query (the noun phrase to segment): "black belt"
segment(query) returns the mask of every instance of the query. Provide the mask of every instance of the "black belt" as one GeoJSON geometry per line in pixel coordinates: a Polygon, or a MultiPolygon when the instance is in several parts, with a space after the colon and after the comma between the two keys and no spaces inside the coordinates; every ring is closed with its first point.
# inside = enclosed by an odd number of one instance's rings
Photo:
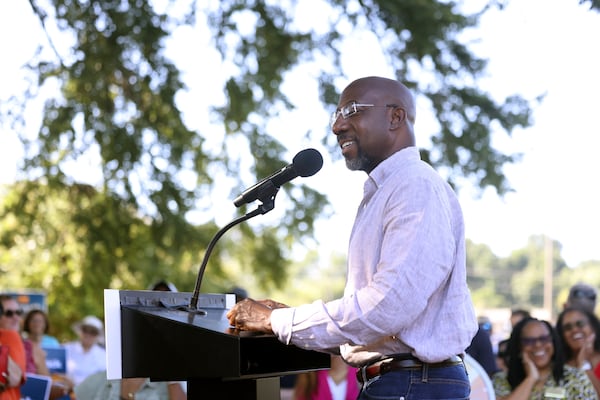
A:
{"type": "Polygon", "coordinates": [[[463,358],[457,355],[436,363],[426,363],[411,355],[402,355],[359,368],[357,372],[357,378],[361,384],[376,377],[392,371],[421,369],[425,365],[429,368],[439,368],[459,365],[463,363],[463,358]]]}

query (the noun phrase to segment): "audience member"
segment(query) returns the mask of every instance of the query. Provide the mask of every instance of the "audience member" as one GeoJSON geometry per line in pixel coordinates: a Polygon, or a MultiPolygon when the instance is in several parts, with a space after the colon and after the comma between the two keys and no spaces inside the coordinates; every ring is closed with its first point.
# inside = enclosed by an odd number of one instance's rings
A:
{"type": "MultiPolygon", "coordinates": [[[[20,387],[25,380],[26,358],[23,342],[18,332],[12,329],[2,329],[0,331],[0,350],[5,349],[6,353],[0,357],[0,400],[20,400],[21,396],[20,391],[20,387]]],[[[4,308],[0,303],[0,313],[3,318],[12,318],[19,309],[17,308],[4,308]]]]}
{"type": "Polygon", "coordinates": [[[509,339],[504,339],[499,342],[497,347],[496,360],[497,366],[499,371],[506,371],[508,363],[508,345],[509,339]]]}
{"type": "MultiPolygon", "coordinates": [[[[165,280],[161,280],[151,286],[149,290],[155,291],[178,292],[178,290],[174,284],[165,280]]],[[[185,399],[187,391],[187,381],[179,381],[180,390],[174,387],[169,386],[169,393],[172,393],[173,398],[178,398],[182,396],[185,399]]],[[[124,385],[129,385],[126,381],[124,385]]]]}
{"type": "MultiPolygon", "coordinates": [[[[23,312],[22,308],[15,298],[7,295],[0,295],[0,306],[4,311],[0,319],[0,329],[12,330],[16,332],[20,335],[21,324],[23,312]]],[[[43,367],[45,364],[45,359],[42,352],[37,352],[34,356],[34,348],[32,343],[28,340],[22,339],[25,350],[26,364],[25,372],[34,373],[38,373],[38,366],[43,367]]]]}
{"type": "Polygon", "coordinates": [[[515,325],[523,319],[526,318],[530,318],[531,316],[530,312],[528,310],[520,308],[516,308],[511,310],[511,314],[510,318],[511,328],[514,328],[515,325]]]}
{"type": "MultiPolygon", "coordinates": [[[[509,338],[502,340],[498,342],[496,353],[496,364],[499,371],[506,371],[507,369],[509,352],[508,351],[509,338]]],[[[517,324],[522,320],[526,318],[530,318],[531,316],[530,312],[523,308],[514,308],[511,310],[510,321],[510,326],[511,332],[514,327],[517,324]]]]}
{"type": "Polygon", "coordinates": [[[60,347],[60,343],[55,337],[48,334],[50,327],[48,316],[42,309],[32,309],[27,314],[24,321],[23,328],[27,338],[41,348],[55,348],[60,347]]]}
{"type": "Polygon", "coordinates": [[[298,375],[295,383],[294,392],[294,400],[352,400],[356,399],[360,391],[356,375],[357,369],[346,364],[340,356],[335,355],[331,355],[331,368],[329,369],[304,373],[298,375]]]}
{"type": "Polygon", "coordinates": [[[65,343],[67,363],[66,362],[67,377],[76,385],[82,382],[88,376],[96,372],[101,371],[106,369],[106,353],[104,348],[99,344],[103,331],[103,324],[101,320],[94,316],[86,316],[83,320],[75,325],[74,329],[79,336],[79,340],[65,343]]]}
{"type": "Polygon", "coordinates": [[[21,339],[18,333],[12,330],[0,329],[0,400],[20,400],[20,386],[25,382],[25,350],[21,339]]]}
{"type": "Polygon", "coordinates": [[[499,370],[496,361],[491,340],[491,323],[488,318],[478,318],[479,325],[478,329],[470,345],[466,350],[467,355],[468,354],[480,364],[490,377],[499,370]]]}
{"type": "Polygon", "coordinates": [[[569,294],[566,302],[564,303],[563,308],[580,308],[588,311],[595,314],[597,293],[595,288],[593,286],[583,283],[577,283],[570,288],[569,294]]]}
{"type": "Polygon", "coordinates": [[[600,322],[596,316],[587,310],[576,308],[566,308],[558,317],[556,328],[559,336],[562,341],[566,364],[584,370],[600,397],[600,322]]]}
{"type": "Polygon", "coordinates": [[[106,375],[106,371],[100,371],[90,375],[81,383],[75,387],[74,391],[77,400],[127,400],[131,399],[140,400],[185,400],[187,397],[179,382],[153,382],[146,378],[127,378],[119,380],[107,380],[106,375]]]}
{"type": "Polygon", "coordinates": [[[230,290],[226,292],[229,293],[235,294],[236,298],[236,303],[237,303],[247,298],[248,298],[248,292],[244,288],[237,286],[230,288],[230,290]]]}
{"type": "Polygon", "coordinates": [[[535,400],[546,398],[581,399],[595,399],[596,395],[593,386],[584,372],[565,363],[560,340],[554,328],[546,321],[535,319],[530,317],[524,319],[515,325],[509,340],[508,348],[509,352],[507,372],[501,371],[493,376],[493,383],[495,394],[498,400],[528,399],[535,400]]]}
{"type": "MultiPolygon", "coordinates": [[[[496,350],[496,362],[499,370],[505,370],[507,364],[508,350],[507,350],[509,339],[507,338],[499,341],[496,350]],[[502,345],[502,349],[500,348],[502,345]]],[[[512,308],[510,318],[510,330],[512,330],[517,323],[526,318],[530,318],[531,316],[530,311],[526,309],[522,308],[512,308]]]]}
{"type": "MultiPolygon", "coordinates": [[[[63,376],[52,376],[49,371],[46,362],[46,357],[45,353],[39,344],[35,341],[28,338],[21,338],[25,351],[26,365],[25,372],[52,377],[52,383],[50,399],[57,399],[69,393],[72,388],[73,384],[69,379],[63,376]]],[[[17,301],[13,298],[9,296],[4,295],[0,297],[0,302],[4,308],[21,311],[13,313],[12,318],[8,319],[0,318],[0,328],[16,331],[20,336],[21,320],[22,311],[17,301]]]]}
{"type": "Polygon", "coordinates": [[[163,291],[178,292],[178,290],[175,285],[171,282],[166,281],[164,280],[160,280],[154,284],[149,287],[149,290],[156,291],[163,291]]]}

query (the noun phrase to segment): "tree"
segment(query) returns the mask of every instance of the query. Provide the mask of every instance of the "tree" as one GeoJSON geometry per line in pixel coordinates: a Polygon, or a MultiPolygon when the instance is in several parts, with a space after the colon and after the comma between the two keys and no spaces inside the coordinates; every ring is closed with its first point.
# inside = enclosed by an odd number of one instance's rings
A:
{"type": "MultiPolygon", "coordinates": [[[[156,246],[147,246],[154,241],[155,228],[137,216],[135,210],[116,196],[99,192],[89,185],[75,184],[58,189],[35,182],[19,182],[16,188],[4,197],[4,205],[9,209],[22,209],[21,215],[7,214],[1,206],[0,212],[7,216],[0,221],[1,246],[10,250],[0,253],[0,264],[2,268],[2,286],[12,288],[39,288],[48,289],[48,303],[54,332],[71,333],[69,327],[84,315],[90,314],[101,315],[103,302],[103,289],[115,287],[145,289],[160,277],[174,282],[181,287],[194,281],[197,271],[193,256],[200,251],[200,243],[208,241],[209,230],[206,226],[202,230],[189,226],[187,232],[181,231],[179,239],[184,242],[186,236],[198,238],[198,243],[188,243],[183,251],[172,251],[156,246]],[[27,193],[27,198],[16,197],[20,193],[27,193]]],[[[171,234],[164,236],[177,237],[171,234]]]]}
{"type": "MultiPolygon", "coordinates": [[[[232,187],[243,187],[241,169],[251,157],[252,176],[260,178],[285,165],[289,150],[268,128],[268,120],[295,106],[283,88],[297,69],[310,64],[315,70],[320,97],[326,108],[334,109],[341,83],[346,84],[340,48],[347,36],[359,30],[375,34],[395,75],[428,101],[440,127],[432,136],[432,147],[422,149],[424,159],[444,171],[454,185],[461,176],[484,188],[491,185],[501,194],[510,189],[501,168],[519,157],[501,152],[491,146],[492,134],[510,134],[515,127],[530,125],[529,102],[516,95],[498,103],[477,87],[477,79],[485,70],[486,61],[475,57],[459,39],[461,32],[476,25],[479,14],[462,16],[454,2],[364,0],[353,2],[334,0],[319,3],[330,24],[326,29],[304,28],[294,17],[305,1],[280,5],[262,0],[228,0],[203,8],[199,2],[168,2],[164,11],[142,0],[93,0],[86,2],[53,0],[46,9],[37,0],[29,0],[52,45],[64,38],[72,43],[69,51],[39,52],[27,66],[32,85],[22,99],[3,107],[2,120],[25,132],[24,108],[44,86],[56,81],[61,94],[46,100],[42,125],[33,141],[22,136],[27,150],[20,183],[13,188],[2,213],[16,222],[2,236],[3,247],[14,248],[18,240],[33,238],[31,230],[19,230],[24,224],[47,219],[44,199],[69,199],[62,218],[51,229],[66,229],[80,245],[68,250],[81,261],[76,268],[98,270],[88,280],[71,282],[82,293],[107,287],[124,287],[119,274],[134,275],[145,268],[142,261],[121,256],[132,238],[134,226],[140,231],[155,267],[135,281],[139,287],[152,276],[163,275],[171,269],[190,269],[199,243],[205,244],[215,230],[209,199],[215,185],[214,176],[230,177],[232,187]],[[227,103],[211,110],[224,135],[219,143],[206,146],[210,133],[187,128],[175,97],[186,89],[176,65],[165,55],[165,42],[171,32],[184,24],[209,24],[224,65],[233,69],[223,86],[227,103]],[[100,176],[88,189],[73,173],[85,158],[98,161],[100,176]],[[191,223],[191,213],[201,214],[203,223],[191,223]]],[[[235,260],[250,272],[263,274],[262,286],[281,284],[293,241],[311,236],[314,221],[326,212],[326,196],[300,184],[289,197],[279,227],[243,224],[222,243],[222,259],[235,260]]],[[[335,148],[332,137],[308,131],[306,140],[335,148]]],[[[207,286],[227,280],[218,263],[207,277],[207,286]]],[[[49,251],[54,243],[37,243],[37,251],[49,251]]],[[[62,263],[58,252],[49,262],[56,266],[62,263]]]]}
{"type": "MultiPolygon", "coordinates": [[[[259,115],[267,115],[278,104],[286,104],[286,98],[276,90],[281,85],[283,76],[278,72],[288,70],[304,58],[332,60],[331,72],[323,67],[319,79],[321,97],[325,104],[335,104],[338,97],[337,85],[342,69],[340,48],[346,32],[342,30],[344,26],[373,32],[382,44],[382,51],[398,77],[419,94],[428,99],[439,124],[439,131],[432,137],[433,147],[422,151],[423,157],[433,165],[448,170],[447,178],[455,184],[455,177],[469,177],[479,187],[491,186],[503,193],[510,189],[500,167],[516,160],[518,155],[503,154],[491,146],[491,133],[510,132],[517,126],[529,126],[530,112],[527,102],[519,96],[508,97],[502,104],[497,104],[477,87],[476,79],[485,70],[486,62],[474,56],[458,38],[460,33],[476,24],[478,15],[464,16],[456,11],[457,6],[454,2],[422,1],[417,3],[409,1],[360,1],[351,5],[344,1],[332,1],[323,11],[334,21],[329,30],[321,34],[294,30],[293,10],[270,5],[262,1],[234,1],[220,2],[218,10],[209,15],[221,53],[225,59],[230,55],[239,67],[240,73],[229,81],[226,90],[231,103],[230,110],[223,113],[225,121],[234,120],[232,127],[236,130],[257,110],[259,115]],[[249,14],[255,18],[257,29],[238,39],[232,53],[229,38],[239,36],[240,26],[238,21],[249,14]]],[[[250,124],[243,134],[250,138],[253,143],[264,136],[250,124]]]]}
{"type": "Polygon", "coordinates": [[[471,291],[473,302],[479,307],[488,308],[501,306],[506,303],[507,297],[511,294],[504,287],[503,283],[506,282],[504,275],[505,270],[501,268],[501,261],[497,256],[493,254],[489,246],[481,244],[475,244],[471,240],[467,240],[467,282],[471,291]]]}
{"type": "Polygon", "coordinates": [[[584,4],[589,3],[590,8],[592,9],[596,9],[596,11],[600,10],[600,1],[598,0],[580,0],[579,4],[584,4]]]}
{"type": "Polygon", "coordinates": [[[552,278],[552,313],[556,314],[561,309],[570,286],[580,281],[588,282],[593,285],[599,285],[600,274],[596,272],[597,261],[590,261],[579,266],[568,267],[561,255],[561,244],[543,235],[531,235],[525,247],[514,250],[508,257],[498,257],[492,254],[487,246],[474,244],[470,241],[467,242],[467,257],[468,281],[475,304],[480,308],[503,307],[523,307],[531,309],[544,307],[544,290],[548,249],[547,245],[551,240],[552,278]]]}
{"type": "Polygon", "coordinates": [[[557,315],[563,308],[563,306],[567,299],[570,287],[575,284],[583,282],[591,285],[597,288],[600,288],[600,260],[589,260],[571,268],[564,268],[559,271],[555,278],[557,290],[555,294],[555,302],[554,306],[557,315]]]}

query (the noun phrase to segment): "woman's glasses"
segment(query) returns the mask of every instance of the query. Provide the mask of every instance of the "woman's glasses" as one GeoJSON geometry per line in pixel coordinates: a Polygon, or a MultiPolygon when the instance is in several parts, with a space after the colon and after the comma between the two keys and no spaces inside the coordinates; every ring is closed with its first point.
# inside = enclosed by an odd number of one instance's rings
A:
{"type": "Polygon", "coordinates": [[[9,309],[8,310],[4,310],[3,315],[9,318],[11,318],[16,315],[17,316],[22,316],[23,312],[23,310],[19,309],[15,310],[9,309]]]}
{"type": "Polygon", "coordinates": [[[583,328],[588,325],[588,322],[584,320],[578,320],[572,323],[564,323],[562,326],[564,332],[568,332],[576,328],[580,329],[583,328]]]}
{"type": "Polygon", "coordinates": [[[523,347],[532,346],[539,342],[541,344],[547,344],[552,342],[552,337],[549,333],[548,335],[545,335],[537,337],[522,337],[520,340],[521,344],[523,347]]]}

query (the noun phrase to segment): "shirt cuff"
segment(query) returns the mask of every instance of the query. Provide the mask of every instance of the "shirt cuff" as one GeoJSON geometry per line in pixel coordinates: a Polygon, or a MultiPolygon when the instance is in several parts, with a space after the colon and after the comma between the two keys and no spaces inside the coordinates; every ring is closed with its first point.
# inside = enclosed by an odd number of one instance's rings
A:
{"type": "Polygon", "coordinates": [[[279,308],[272,310],[270,318],[271,326],[273,333],[277,336],[278,340],[288,345],[290,344],[292,337],[292,329],[294,316],[295,312],[295,308],[290,307],[288,308],[279,308]]]}

